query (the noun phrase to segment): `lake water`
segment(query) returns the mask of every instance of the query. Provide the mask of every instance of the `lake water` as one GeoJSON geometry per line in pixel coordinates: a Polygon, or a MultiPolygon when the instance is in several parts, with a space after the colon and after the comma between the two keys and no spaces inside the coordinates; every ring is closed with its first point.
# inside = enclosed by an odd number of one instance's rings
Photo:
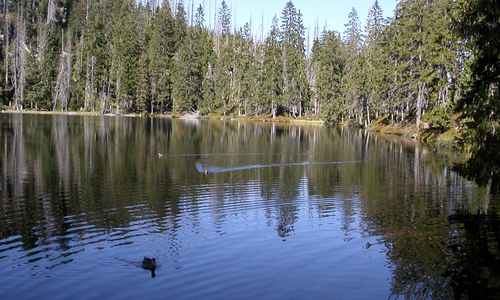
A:
{"type": "Polygon", "coordinates": [[[0,299],[434,299],[500,299],[500,243],[499,198],[461,178],[449,167],[455,157],[403,139],[385,137],[359,130],[350,130],[313,125],[96,116],[0,114],[0,299]],[[158,264],[154,275],[140,266],[144,256],[154,257],[158,264]]]}

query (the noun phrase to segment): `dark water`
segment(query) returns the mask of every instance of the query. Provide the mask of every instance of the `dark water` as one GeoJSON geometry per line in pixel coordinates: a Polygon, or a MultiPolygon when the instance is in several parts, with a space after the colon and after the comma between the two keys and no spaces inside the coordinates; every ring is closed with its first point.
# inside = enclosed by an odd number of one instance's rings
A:
{"type": "Polygon", "coordinates": [[[0,299],[382,299],[500,299],[500,285],[498,197],[462,179],[449,168],[453,157],[401,139],[389,139],[361,131],[351,131],[318,126],[135,118],[0,114],[0,299]],[[159,265],[154,278],[140,266],[144,256],[155,257],[159,265]]]}

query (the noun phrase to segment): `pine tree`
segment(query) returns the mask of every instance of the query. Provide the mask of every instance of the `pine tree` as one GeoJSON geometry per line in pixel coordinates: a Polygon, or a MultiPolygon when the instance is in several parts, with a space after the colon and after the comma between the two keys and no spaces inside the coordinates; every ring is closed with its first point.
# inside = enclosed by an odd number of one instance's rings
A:
{"type": "Polygon", "coordinates": [[[361,56],[364,63],[365,84],[364,89],[364,93],[366,96],[366,103],[367,123],[370,123],[370,119],[372,114],[372,108],[375,112],[375,118],[378,118],[380,113],[389,105],[385,102],[388,88],[387,81],[389,65],[387,52],[384,48],[383,34],[384,30],[387,25],[387,21],[383,17],[383,13],[381,8],[376,0],[370,9],[368,13],[365,29],[365,36],[364,45],[361,52],[361,56]]]}
{"type": "Polygon", "coordinates": [[[342,95],[342,81],[345,64],[343,52],[343,44],[338,33],[333,31],[324,31],[320,39],[316,39],[313,46],[312,55],[313,66],[315,73],[315,84],[313,87],[318,104],[315,110],[318,114],[324,106],[325,111],[324,115],[328,123],[335,123],[342,120],[347,113],[342,95]]]}
{"type": "Polygon", "coordinates": [[[253,102],[257,98],[253,97],[254,85],[254,80],[257,76],[255,67],[255,52],[254,43],[252,37],[250,24],[246,23],[244,27],[235,36],[235,82],[236,96],[238,104],[238,115],[246,115],[250,113],[253,102]]]}
{"type": "Polygon", "coordinates": [[[222,1],[221,6],[219,10],[219,24],[222,36],[223,35],[225,35],[230,34],[231,28],[231,12],[225,1],[222,1]]]}
{"type": "Polygon", "coordinates": [[[363,67],[363,62],[360,57],[362,42],[361,28],[357,12],[353,7],[348,16],[349,21],[346,25],[346,31],[344,32],[345,54],[345,65],[342,89],[343,96],[348,106],[349,118],[356,116],[360,125],[364,120],[364,113],[366,108],[365,97],[363,89],[364,80],[363,67]]]}
{"type": "MultiPolygon", "coordinates": [[[[235,38],[230,32],[230,11],[225,2],[223,0],[218,17],[219,31],[215,31],[215,48],[216,60],[211,63],[209,70],[211,74],[207,83],[212,82],[213,86],[213,101],[211,105],[215,112],[225,115],[231,112],[237,105],[235,101],[236,84],[235,79],[235,51],[234,46],[235,38]]],[[[207,87],[206,91],[209,92],[211,89],[207,87]]]]}
{"type": "Polygon", "coordinates": [[[175,21],[170,8],[169,3],[165,1],[161,7],[157,11],[153,19],[151,29],[151,38],[148,47],[150,65],[149,70],[151,81],[150,85],[152,90],[151,97],[151,112],[157,111],[161,112],[171,107],[171,77],[173,69],[172,59],[175,53],[175,48],[177,41],[174,40],[175,32],[175,21]]]}
{"type": "Polygon", "coordinates": [[[145,38],[144,26],[140,25],[146,20],[141,20],[142,15],[136,6],[134,0],[124,0],[116,1],[113,1],[113,15],[111,27],[111,51],[114,63],[111,72],[111,83],[113,88],[112,93],[113,98],[112,108],[118,112],[123,111],[130,111],[136,99],[136,91],[138,82],[139,58],[144,50],[145,38]]]}
{"type": "Polygon", "coordinates": [[[279,106],[282,105],[283,79],[282,56],[281,44],[279,40],[279,33],[278,20],[276,16],[274,16],[269,33],[265,40],[263,60],[264,75],[263,78],[263,86],[262,90],[266,91],[266,98],[270,99],[270,114],[275,118],[279,110],[279,106]]]}
{"type": "Polygon", "coordinates": [[[463,150],[469,154],[469,159],[458,167],[462,174],[482,185],[489,185],[490,193],[500,193],[500,155],[498,151],[500,144],[500,136],[498,132],[500,128],[500,95],[498,91],[500,86],[500,58],[499,54],[500,44],[498,37],[500,33],[498,22],[500,15],[500,8],[497,1],[487,0],[474,0],[455,3],[453,19],[455,30],[471,54],[468,59],[465,70],[468,74],[464,78],[463,84],[464,88],[462,97],[457,104],[457,111],[462,114],[461,124],[463,128],[460,144],[463,150]]]}
{"type": "Polygon", "coordinates": [[[104,108],[99,100],[106,100],[106,93],[107,91],[110,65],[109,56],[109,44],[107,40],[107,24],[109,20],[107,16],[111,15],[109,8],[109,1],[104,1],[100,3],[96,1],[89,1],[88,9],[85,25],[83,30],[84,34],[84,39],[83,56],[85,59],[86,70],[89,70],[86,77],[85,88],[85,102],[89,102],[89,109],[93,111],[98,110],[103,111],[108,103],[103,102],[104,108]]]}
{"type": "Polygon", "coordinates": [[[391,56],[395,58],[396,71],[399,75],[397,81],[400,97],[405,108],[406,114],[412,117],[419,128],[424,114],[439,105],[445,105],[449,101],[446,90],[449,86],[450,70],[454,68],[454,43],[448,28],[450,23],[447,13],[445,1],[441,0],[407,0],[399,3],[395,12],[395,18],[392,24],[394,35],[394,45],[391,56]]]}
{"type": "Polygon", "coordinates": [[[301,116],[302,112],[302,102],[306,100],[309,94],[307,78],[306,74],[305,45],[304,40],[305,28],[302,22],[302,14],[295,7],[291,1],[286,4],[282,12],[281,21],[281,42],[282,52],[283,98],[284,104],[293,117],[301,116]]]}
{"type": "Polygon", "coordinates": [[[207,71],[208,64],[208,60],[211,51],[211,47],[207,47],[208,37],[206,30],[203,28],[204,12],[201,4],[198,9],[195,17],[197,21],[195,26],[188,29],[187,36],[174,59],[175,68],[176,72],[174,78],[173,85],[174,111],[178,112],[198,110],[203,100],[203,85],[204,77],[207,71]]]}

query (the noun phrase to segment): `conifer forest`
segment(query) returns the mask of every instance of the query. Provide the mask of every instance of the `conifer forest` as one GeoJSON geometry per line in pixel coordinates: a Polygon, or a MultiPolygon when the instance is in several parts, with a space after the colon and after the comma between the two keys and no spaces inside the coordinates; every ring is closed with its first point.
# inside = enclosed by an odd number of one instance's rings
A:
{"type": "Polygon", "coordinates": [[[385,18],[377,0],[371,6],[364,22],[352,8],[344,32],[330,31],[317,26],[307,35],[300,10],[290,1],[276,14],[268,31],[259,33],[252,32],[251,20],[241,27],[234,26],[229,6],[223,0],[217,9],[210,29],[205,8],[181,1],[93,0],[1,0],[1,101],[4,108],[16,110],[79,111],[110,113],[166,114],[198,111],[202,114],[255,116],[259,115],[297,117],[316,115],[331,123],[348,121],[367,127],[375,121],[410,123],[438,128],[449,126],[453,112],[461,112],[464,124],[481,136],[489,132],[495,135],[498,115],[498,48],[500,5],[494,0],[402,0],[397,5],[392,18],[385,18]]]}
{"type": "Polygon", "coordinates": [[[0,99],[2,110],[73,111],[104,113],[169,114],[197,112],[203,115],[234,116],[283,116],[293,118],[317,116],[329,123],[351,123],[357,126],[369,126],[375,122],[387,124],[410,124],[438,130],[453,127],[459,132],[460,147],[471,155],[470,160],[460,167],[477,179],[489,180],[493,173],[500,174],[500,157],[498,153],[500,57],[500,6],[497,0],[401,0],[397,4],[393,17],[385,18],[377,0],[371,6],[364,22],[352,8],[343,33],[316,27],[306,31],[300,10],[290,1],[275,16],[269,29],[258,33],[252,31],[252,19],[239,28],[234,23],[231,10],[224,0],[218,5],[210,23],[203,5],[195,7],[191,1],[173,0],[1,0],[0,99]]]}

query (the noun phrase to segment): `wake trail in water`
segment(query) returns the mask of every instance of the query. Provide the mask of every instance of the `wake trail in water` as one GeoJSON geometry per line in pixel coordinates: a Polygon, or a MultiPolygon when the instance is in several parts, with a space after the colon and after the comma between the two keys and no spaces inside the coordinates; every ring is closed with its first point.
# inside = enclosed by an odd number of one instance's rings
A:
{"type": "Polygon", "coordinates": [[[314,162],[304,161],[306,162],[290,163],[277,164],[257,165],[249,165],[238,167],[229,168],[209,167],[204,168],[202,164],[199,162],[196,163],[196,167],[199,172],[204,174],[207,169],[211,173],[218,173],[234,171],[243,170],[262,168],[276,167],[283,166],[288,166],[321,165],[330,165],[337,164],[356,163],[361,161],[353,161],[331,162],[314,162]]]}
{"type": "MultiPolygon", "coordinates": [[[[201,156],[232,156],[251,155],[269,155],[269,153],[221,153],[216,153],[206,154],[202,153],[184,154],[165,154],[159,153],[160,158],[161,157],[182,157],[201,156]]],[[[281,155],[279,154],[271,154],[274,155],[281,155]]]]}

